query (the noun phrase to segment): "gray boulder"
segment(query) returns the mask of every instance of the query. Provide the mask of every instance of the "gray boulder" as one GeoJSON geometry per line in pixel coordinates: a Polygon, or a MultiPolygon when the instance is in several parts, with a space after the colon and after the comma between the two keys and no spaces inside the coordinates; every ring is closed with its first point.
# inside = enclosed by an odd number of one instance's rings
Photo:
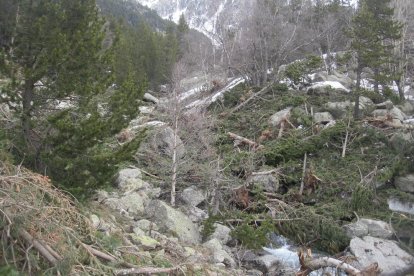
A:
{"type": "Polygon", "coordinates": [[[311,95],[318,95],[320,96],[327,95],[338,92],[341,93],[348,93],[351,91],[350,90],[337,81],[326,81],[322,82],[317,82],[315,83],[311,86],[307,88],[307,93],[311,95]]]}
{"type": "Polygon", "coordinates": [[[381,221],[377,220],[365,219],[361,219],[356,222],[351,224],[346,225],[343,227],[348,237],[352,238],[355,237],[359,237],[370,236],[379,238],[388,239],[392,237],[393,233],[392,229],[388,223],[381,221]]]}
{"type": "Polygon", "coordinates": [[[414,193],[414,174],[410,174],[408,175],[400,177],[397,177],[394,182],[395,186],[400,190],[405,192],[414,193]]]}
{"type": "Polygon", "coordinates": [[[211,261],[214,263],[223,263],[231,267],[235,267],[235,263],[236,264],[234,260],[226,250],[224,250],[223,246],[219,240],[217,239],[212,239],[203,244],[204,247],[210,250],[211,256],[211,261]]]}
{"type": "MultiPolygon", "coordinates": [[[[333,69],[331,77],[332,76],[336,77],[336,79],[335,80],[339,82],[344,86],[349,89],[350,88],[354,85],[354,80],[353,82],[352,78],[347,75],[341,73],[333,69]]],[[[335,79],[328,79],[330,78],[326,79],[329,81],[329,80],[333,81],[335,79]]]]}
{"type": "MultiPolygon", "coordinates": [[[[359,101],[359,106],[361,110],[365,110],[370,107],[373,107],[374,106],[374,102],[369,98],[368,97],[360,96],[359,101]]],[[[352,106],[356,105],[353,102],[352,106]]]]}
{"type": "Polygon", "coordinates": [[[131,234],[130,236],[132,240],[133,243],[141,247],[142,249],[147,250],[154,250],[161,245],[160,244],[157,240],[156,240],[152,238],[145,235],[139,234],[140,235],[135,234],[131,234]]]}
{"type": "Polygon", "coordinates": [[[183,213],[187,215],[188,217],[192,222],[199,223],[203,221],[208,218],[208,213],[205,211],[197,207],[191,206],[184,206],[180,207],[180,209],[183,213]]]}
{"type": "Polygon", "coordinates": [[[384,117],[389,117],[394,120],[398,120],[398,121],[402,122],[405,120],[406,116],[399,108],[395,107],[393,107],[393,108],[389,110],[387,109],[377,109],[371,114],[375,117],[379,117],[377,118],[384,117]]]}
{"type": "Polygon", "coordinates": [[[257,269],[265,275],[274,275],[283,276],[287,275],[291,276],[296,275],[296,269],[285,265],[284,261],[279,259],[279,257],[272,255],[268,254],[261,256],[256,256],[255,258],[246,260],[246,264],[248,268],[252,268],[257,269]]]}
{"type": "Polygon", "coordinates": [[[178,238],[181,242],[189,244],[198,244],[201,239],[200,234],[195,224],[186,216],[181,212],[171,207],[164,202],[157,200],[152,200],[148,205],[145,210],[150,219],[156,223],[161,230],[178,238]]]}
{"type": "Polygon", "coordinates": [[[270,117],[269,121],[270,125],[275,126],[273,127],[278,127],[283,120],[287,118],[287,120],[290,116],[291,111],[292,107],[289,107],[276,113],[270,117]]]}
{"type": "Polygon", "coordinates": [[[328,81],[333,82],[337,82],[343,85],[344,87],[349,89],[353,84],[353,80],[348,76],[340,73],[334,70],[330,76],[326,71],[319,72],[314,75],[313,82],[324,82],[328,81]]]}
{"type": "Polygon", "coordinates": [[[391,110],[394,106],[394,104],[389,100],[386,101],[375,105],[376,107],[376,109],[384,109],[391,110]]]}
{"type": "Polygon", "coordinates": [[[319,113],[315,113],[313,117],[315,123],[322,124],[326,124],[331,122],[335,120],[334,119],[332,115],[328,112],[321,112],[319,113]]]}
{"type": "Polygon", "coordinates": [[[195,186],[191,186],[183,190],[181,194],[181,199],[187,204],[195,207],[205,201],[206,197],[205,192],[195,186]]]}
{"type": "Polygon", "coordinates": [[[93,214],[90,215],[90,220],[93,227],[93,228],[98,229],[99,229],[100,225],[101,225],[101,221],[99,217],[97,215],[93,214]]]}
{"type": "Polygon", "coordinates": [[[322,82],[327,81],[328,77],[328,73],[326,71],[323,71],[315,73],[312,79],[313,82],[322,82]]]}
{"type": "Polygon", "coordinates": [[[405,132],[401,131],[393,134],[390,140],[390,142],[393,148],[399,150],[403,149],[409,144],[414,142],[414,134],[413,134],[410,132],[405,132]]]}
{"type": "Polygon", "coordinates": [[[183,143],[180,137],[177,137],[177,146],[178,147],[174,148],[174,132],[172,128],[168,127],[164,127],[160,128],[157,128],[152,138],[153,143],[151,145],[155,146],[155,150],[162,154],[164,154],[170,157],[172,157],[174,149],[176,150],[177,154],[177,158],[180,159],[184,156],[186,151],[183,143]]]}
{"type": "Polygon", "coordinates": [[[159,230],[158,226],[153,222],[145,219],[142,219],[134,223],[134,226],[137,227],[142,230],[146,232],[151,232],[149,231],[155,230],[155,231],[159,230]]]}
{"type": "Polygon", "coordinates": [[[357,258],[358,262],[355,266],[359,267],[361,269],[369,266],[374,263],[378,263],[379,267],[382,271],[381,275],[403,275],[413,267],[414,263],[414,258],[409,254],[403,250],[393,241],[376,238],[374,237],[367,236],[362,238],[356,237],[351,240],[350,245],[350,252],[357,258]]]}
{"type": "Polygon", "coordinates": [[[140,169],[136,168],[127,168],[120,171],[119,171],[117,176],[116,179],[116,184],[119,189],[124,192],[127,192],[137,190],[142,188],[144,184],[143,180],[142,179],[142,174],[140,169]]]}
{"type": "MultiPolygon", "coordinates": [[[[330,112],[335,118],[342,118],[351,111],[354,107],[355,103],[348,100],[347,101],[339,102],[329,102],[324,105],[324,108],[330,112]]],[[[362,96],[360,98],[360,102],[359,106],[360,110],[368,110],[374,106],[374,104],[372,100],[366,97],[362,96]]]]}
{"type": "Polygon", "coordinates": [[[247,181],[249,185],[256,185],[264,190],[268,192],[272,192],[273,193],[278,191],[279,187],[279,181],[278,177],[272,174],[256,174],[258,175],[253,175],[248,178],[247,181]]]}
{"type": "Polygon", "coordinates": [[[226,244],[231,240],[231,236],[230,235],[231,229],[228,227],[218,223],[214,223],[215,230],[214,231],[209,237],[209,239],[216,239],[220,241],[221,243],[225,245],[226,244]]]}
{"type": "Polygon", "coordinates": [[[413,103],[409,101],[405,101],[405,102],[397,107],[400,108],[400,110],[406,114],[413,114],[414,112],[414,105],[413,103]]]}
{"type": "Polygon", "coordinates": [[[327,109],[332,110],[339,110],[345,113],[351,106],[352,108],[352,104],[348,99],[347,101],[339,102],[330,102],[326,103],[324,107],[327,109]]]}
{"type": "Polygon", "coordinates": [[[119,198],[109,198],[103,202],[104,204],[113,209],[118,211],[122,214],[129,216],[141,216],[144,214],[145,208],[149,201],[148,196],[143,192],[134,192],[125,195],[119,198]]]}
{"type": "Polygon", "coordinates": [[[396,212],[406,213],[409,214],[414,215],[414,203],[413,201],[405,200],[397,198],[389,198],[387,202],[388,202],[389,209],[396,212]]]}
{"type": "Polygon", "coordinates": [[[155,109],[155,107],[143,106],[139,106],[139,110],[140,114],[149,115],[153,113],[155,109]]]}

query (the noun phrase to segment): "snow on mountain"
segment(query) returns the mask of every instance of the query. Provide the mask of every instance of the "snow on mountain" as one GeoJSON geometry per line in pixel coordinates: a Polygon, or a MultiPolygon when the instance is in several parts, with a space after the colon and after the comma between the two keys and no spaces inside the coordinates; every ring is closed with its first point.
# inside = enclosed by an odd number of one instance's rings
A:
{"type": "Polygon", "coordinates": [[[237,27],[242,23],[243,19],[247,18],[257,0],[173,0],[136,0],[141,4],[157,11],[159,15],[165,19],[169,19],[177,23],[181,15],[184,15],[190,27],[203,33],[214,41],[214,34],[218,32],[221,27],[227,28],[232,27],[237,27]]]}

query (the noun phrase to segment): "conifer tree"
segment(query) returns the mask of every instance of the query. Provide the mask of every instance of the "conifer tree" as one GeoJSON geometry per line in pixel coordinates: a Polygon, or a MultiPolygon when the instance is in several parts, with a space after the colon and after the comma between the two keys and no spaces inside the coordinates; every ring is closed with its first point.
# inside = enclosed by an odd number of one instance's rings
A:
{"type": "Polygon", "coordinates": [[[80,188],[80,192],[86,188],[93,188],[99,184],[104,184],[105,179],[116,169],[115,165],[127,156],[126,152],[132,151],[131,144],[112,151],[102,151],[99,147],[106,137],[110,137],[127,125],[130,119],[135,117],[138,111],[138,100],[143,94],[145,83],[138,87],[129,76],[120,88],[113,91],[106,91],[112,80],[112,50],[103,51],[103,41],[106,34],[103,21],[95,5],[95,0],[16,0],[16,8],[19,12],[19,20],[14,22],[15,40],[9,45],[14,49],[6,58],[13,67],[9,76],[13,81],[7,90],[6,101],[20,119],[21,129],[15,131],[14,138],[18,160],[24,160],[25,165],[42,172],[52,175],[55,179],[80,188]],[[102,99],[106,99],[106,103],[101,103],[102,99]]]}
{"type": "Polygon", "coordinates": [[[374,0],[361,0],[359,3],[359,8],[357,13],[352,20],[352,27],[350,32],[350,36],[352,40],[351,48],[356,53],[357,61],[357,79],[354,117],[359,118],[359,97],[360,91],[362,70],[367,67],[372,69],[375,74],[375,89],[378,93],[378,83],[382,77],[387,73],[384,70],[384,65],[390,62],[392,55],[393,41],[399,38],[401,27],[399,23],[393,19],[393,8],[390,7],[390,0],[384,0],[380,1],[374,0]]]}

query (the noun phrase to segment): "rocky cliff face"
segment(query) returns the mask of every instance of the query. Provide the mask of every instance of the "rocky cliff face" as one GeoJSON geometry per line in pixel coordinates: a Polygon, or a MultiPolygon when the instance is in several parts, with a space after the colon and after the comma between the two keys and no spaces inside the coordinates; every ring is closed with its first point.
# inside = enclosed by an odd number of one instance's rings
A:
{"type": "Polygon", "coordinates": [[[206,1],[192,0],[135,0],[144,5],[155,10],[162,17],[166,19],[170,19],[177,23],[183,13],[191,28],[193,28],[203,33],[211,38],[222,28],[238,28],[247,17],[256,3],[256,0],[210,0],[206,1]]]}

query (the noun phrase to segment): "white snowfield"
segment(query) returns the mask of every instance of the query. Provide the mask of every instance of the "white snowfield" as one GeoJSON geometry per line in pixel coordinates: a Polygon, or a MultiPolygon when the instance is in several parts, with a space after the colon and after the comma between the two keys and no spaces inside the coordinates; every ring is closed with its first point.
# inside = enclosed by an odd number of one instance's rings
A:
{"type": "Polygon", "coordinates": [[[324,81],[322,82],[315,82],[309,89],[321,87],[325,87],[329,86],[334,89],[341,90],[348,92],[350,92],[351,91],[339,82],[335,81],[324,81]]]}

